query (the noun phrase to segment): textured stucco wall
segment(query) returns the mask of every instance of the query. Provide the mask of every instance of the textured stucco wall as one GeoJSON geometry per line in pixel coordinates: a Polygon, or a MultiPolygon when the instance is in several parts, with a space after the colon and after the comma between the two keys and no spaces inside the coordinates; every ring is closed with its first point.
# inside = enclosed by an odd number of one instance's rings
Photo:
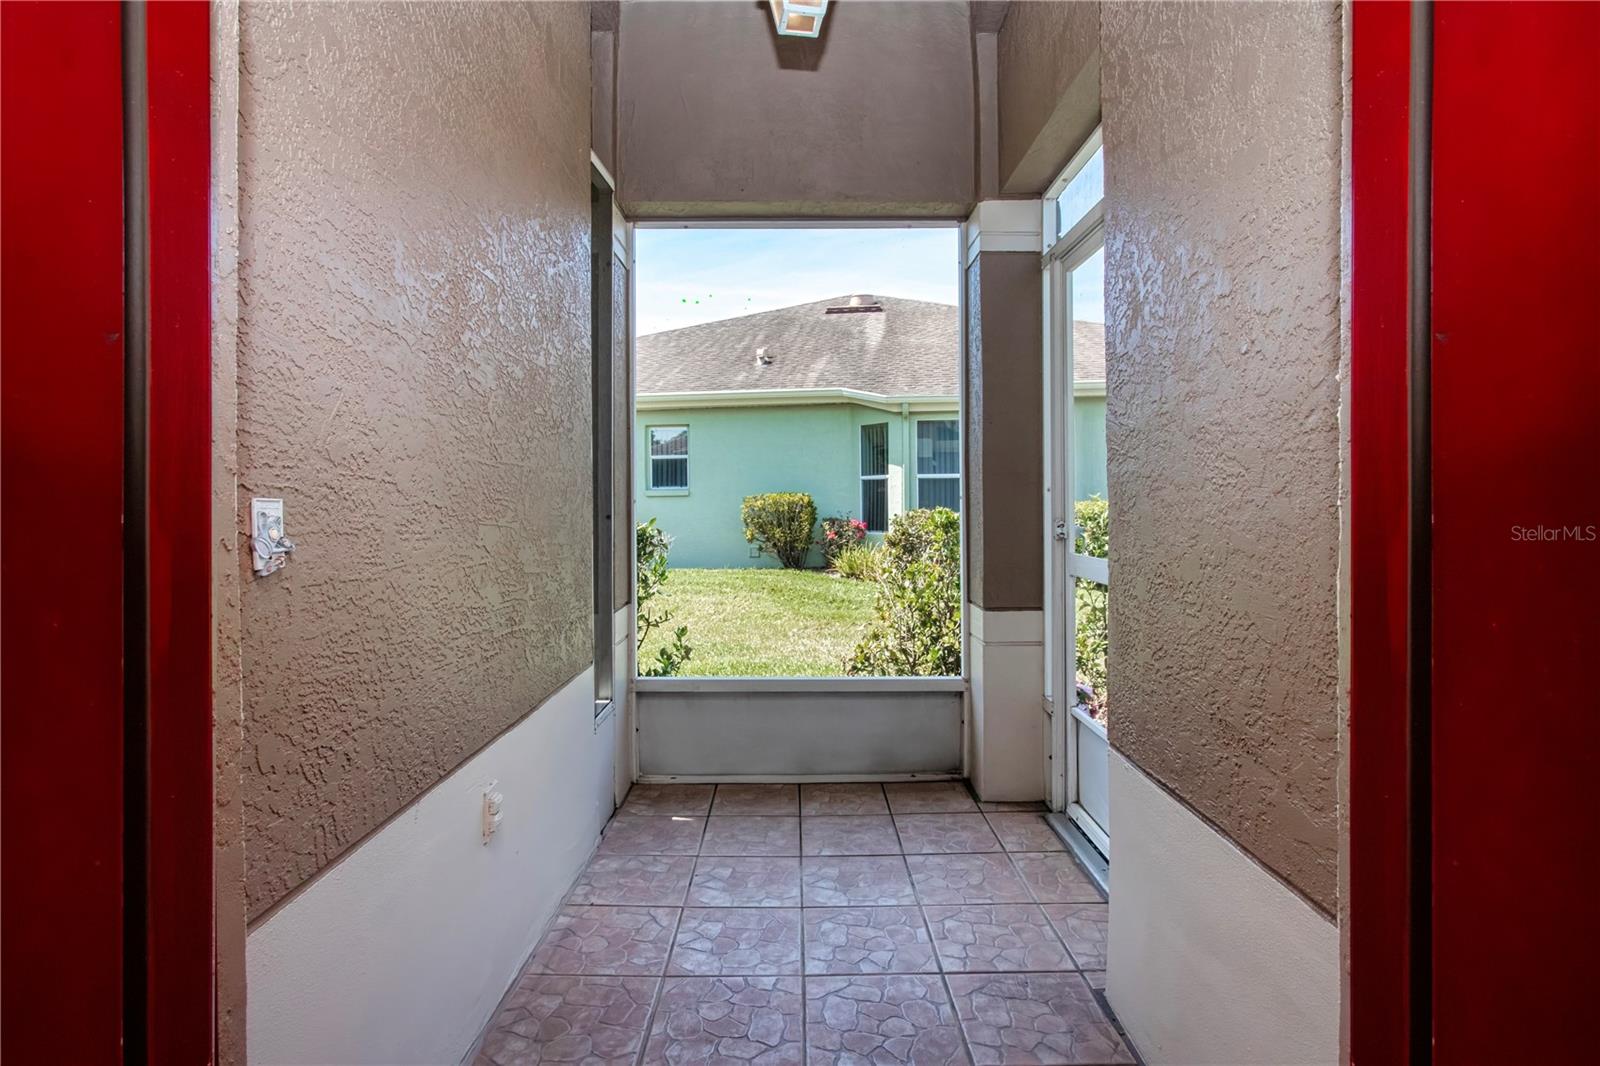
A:
{"type": "Polygon", "coordinates": [[[966,415],[968,576],[966,593],[969,600],[984,610],[1040,610],[1043,604],[1043,554],[1040,531],[1043,486],[1040,330],[1042,316],[1039,256],[1025,252],[982,252],[967,268],[967,394],[966,415]]]}
{"type": "Polygon", "coordinates": [[[592,661],[589,432],[589,16],[585,5],[258,5],[247,5],[241,16],[239,431],[240,497],[282,495],[298,554],[285,572],[246,580],[242,601],[245,736],[244,797],[249,906],[257,916],[573,678],[592,661]]]}
{"type": "Polygon", "coordinates": [[[766,4],[718,2],[624,3],[621,10],[617,80],[621,202],[629,218],[691,216],[917,215],[963,217],[975,197],[973,56],[967,3],[956,0],[921,0],[893,3],[853,0],[830,9],[820,41],[777,37],[766,4]]]}
{"type": "Polygon", "coordinates": [[[1059,2],[1017,2],[1010,4],[998,38],[999,181],[1005,196],[1035,196],[1042,192],[1093,130],[1100,113],[1100,61],[1101,3],[1088,1],[1059,2]]]}
{"type": "Polygon", "coordinates": [[[1102,44],[1107,217],[1108,410],[1109,487],[1112,504],[1110,635],[1113,745],[1324,909],[1335,908],[1337,858],[1339,473],[1341,25],[1337,6],[1305,3],[1186,5],[1162,3],[1105,6],[1102,44]]]}

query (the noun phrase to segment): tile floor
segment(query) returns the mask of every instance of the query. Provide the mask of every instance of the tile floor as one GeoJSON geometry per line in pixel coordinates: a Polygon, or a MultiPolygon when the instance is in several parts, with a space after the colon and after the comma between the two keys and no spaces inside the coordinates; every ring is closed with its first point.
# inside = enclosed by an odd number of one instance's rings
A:
{"type": "Polygon", "coordinates": [[[490,1026],[476,1059],[478,1066],[530,1066],[543,1063],[803,1066],[1132,1063],[1135,1059],[1093,991],[1104,987],[1106,902],[1031,805],[976,803],[964,783],[768,785],[635,785],[490,1026]]]}

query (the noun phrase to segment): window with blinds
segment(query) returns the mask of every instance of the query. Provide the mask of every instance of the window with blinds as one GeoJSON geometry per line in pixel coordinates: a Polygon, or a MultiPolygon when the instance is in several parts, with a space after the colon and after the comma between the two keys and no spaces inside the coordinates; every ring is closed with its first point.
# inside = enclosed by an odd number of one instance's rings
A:
{"type": "Polygon", "coordinates": [[[861,452],[861,514],[869,532],[886,532],[888,523],[888,423],[877,423],[860,426],[861,452]]]}
{"type": "Polygon", "coordinates": [[[688,471],[689,455],[689,431],[687,426],[656,426],[649,428],[649,489],[654,490],[687,491],[689,487],[688,471]]]}
{"type": "Polygon", "coordinates": [[[917,506],[926,509],[943,507],[959,513],[961,504],[959,424],[955,419],[929,419],[916,422],[916,452],[917,506]]]}

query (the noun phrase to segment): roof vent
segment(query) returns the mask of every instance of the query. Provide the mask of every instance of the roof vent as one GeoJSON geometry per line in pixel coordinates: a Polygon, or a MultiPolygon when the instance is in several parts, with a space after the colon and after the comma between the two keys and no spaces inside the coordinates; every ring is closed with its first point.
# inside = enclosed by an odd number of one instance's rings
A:
{"type": "Polygon", "coordinates": [[[770,366],[773,362],[773,356],[771,355],[767,346],[761,346],[756,349],[755,356],[756,365],[761,366],[770,366]]]}
{"type": "Polygon", "coordinates": [[[843,303],[825,308],[825,314],[879,313],[885,311],[877,297],[864,294],[857,294],[846,297],[843,303]]]}

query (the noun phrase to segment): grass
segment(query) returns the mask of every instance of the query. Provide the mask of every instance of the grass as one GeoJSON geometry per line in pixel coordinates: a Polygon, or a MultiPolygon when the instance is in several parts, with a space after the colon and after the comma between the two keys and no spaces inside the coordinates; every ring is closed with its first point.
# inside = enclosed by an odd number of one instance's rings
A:
{"type": "MultiPolygon", "coordinates": [[[[676,569],[672,569],[660,600],[674,613],[668,629],[687,624],[692,655],[681,676],[843,676],[844,662],[870,621],[875,583],[838,578],[819,571],[771,569],[676,569]]],[[[659,630],[639,653],[641,661],[652,657],[665,638],[659,630]]]]}

